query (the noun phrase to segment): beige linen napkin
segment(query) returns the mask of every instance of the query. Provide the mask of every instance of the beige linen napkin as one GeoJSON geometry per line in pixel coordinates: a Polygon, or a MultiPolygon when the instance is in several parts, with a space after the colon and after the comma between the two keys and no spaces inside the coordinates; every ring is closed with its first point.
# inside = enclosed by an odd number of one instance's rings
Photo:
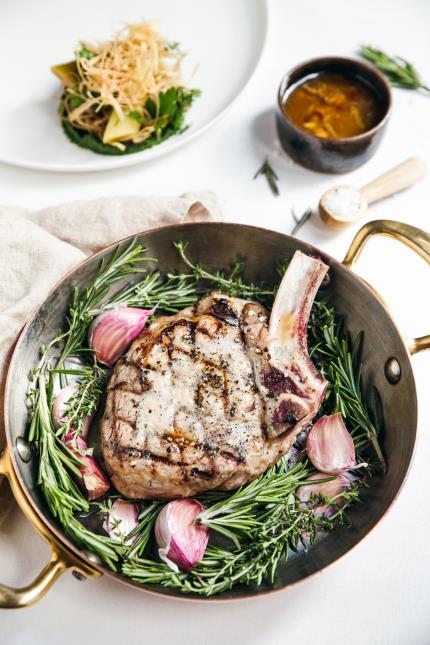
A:
{"type": "MultiPolygon", "coordinates": [[[[0,207],[0,411],[2,416],[3,404],[4,382],[14,343],[20,330],[34,309],[44,300],[50,289],[68,269],[80,262],[84,257],[117,240],[149,228],[185,221],[202,221],[220,218],[220,208],[214,195],[209,192],[191,192],[178,197],[111,197],[88,201],[77,201],[36,211],[0,207]]],[[[0,525],[10,505],[11,496],[5,485],[0,485],[0,525]]],[[[4,442],[3,419],[0,417],[0,449],[4,442]]]]}

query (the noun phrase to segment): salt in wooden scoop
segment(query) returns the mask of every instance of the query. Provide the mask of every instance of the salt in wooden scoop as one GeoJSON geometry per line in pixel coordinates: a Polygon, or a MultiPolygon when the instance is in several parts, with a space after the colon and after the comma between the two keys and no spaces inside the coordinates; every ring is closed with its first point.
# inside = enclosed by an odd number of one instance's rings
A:
{"type": "Polygon", "coordinates": [[[362,216],[370,204],[401,191],[413,185],[425,176],[427,168],[425,163],[422,159],[413,157],[396,166],[360,189],[345,185],[340,185],[327,190],[322,196],[319,203],[320,216],[325,223],[332,228],[341,228],[351,224],[362,216]]]}

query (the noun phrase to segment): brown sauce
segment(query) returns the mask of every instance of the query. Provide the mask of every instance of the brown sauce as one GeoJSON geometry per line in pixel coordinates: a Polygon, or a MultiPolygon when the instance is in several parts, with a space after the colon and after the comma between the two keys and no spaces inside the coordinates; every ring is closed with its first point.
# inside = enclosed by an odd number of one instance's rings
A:
{"type": "Polygon", "coordinates": [[[287,95],[282,104],[283,111],[294,124],[318,137],[335,139],[352,137],[363,133],[374,127],[380,120],[382,116],[378,97],[369,85],[355,78],[349,78],[340,74],[322,72],[316,76],[306,79],[294,87],[287,95]]]}

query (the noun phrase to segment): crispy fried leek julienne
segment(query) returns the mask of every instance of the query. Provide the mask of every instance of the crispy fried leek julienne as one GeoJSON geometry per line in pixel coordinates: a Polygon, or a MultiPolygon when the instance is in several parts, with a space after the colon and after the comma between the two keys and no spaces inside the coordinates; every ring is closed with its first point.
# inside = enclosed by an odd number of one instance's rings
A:
{"type": "MultiPolygon", "coordinates": [[[[184,55],[179,49],[177,43],[170,43],[149,23],[129,24],[111,41],[95,45],[83,41],[74,61],[53,67],[52,71],[63,83],[64,91],[60,107],[60,113],[66,132],[70,135],[71,128],[92,136],[100,143],[116,147],[121,151],[126,150],[125,142],[138,145],[153,137],[160,139],[182,130],[184,113],[198,92],[184,88],[181,73],[181,63],[184,55]]],[[[97,151],[103,152],[99,144],[97,151]]]]}

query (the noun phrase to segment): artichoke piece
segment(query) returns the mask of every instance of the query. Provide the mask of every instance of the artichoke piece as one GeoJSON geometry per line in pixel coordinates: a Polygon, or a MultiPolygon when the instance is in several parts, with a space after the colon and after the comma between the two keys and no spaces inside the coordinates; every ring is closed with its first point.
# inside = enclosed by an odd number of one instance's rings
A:
{"type": "Polygon", "coordinates": [[[65,87],[74,89],[76,87],[77,83],[79,77],[76,62],[72,61],[67,63],[56,65],[51,67],[51,71],[58,77],[65,87]]]}
{"type": "Polygon", "coordinates": [[[108,144],[113,142],[130,138],[138,132],[140,128],[140,124],[136,119],[126,115],[121,120],[118,116],[114,109],[112,110],[103,135],[103,143],[108,144]]]}

